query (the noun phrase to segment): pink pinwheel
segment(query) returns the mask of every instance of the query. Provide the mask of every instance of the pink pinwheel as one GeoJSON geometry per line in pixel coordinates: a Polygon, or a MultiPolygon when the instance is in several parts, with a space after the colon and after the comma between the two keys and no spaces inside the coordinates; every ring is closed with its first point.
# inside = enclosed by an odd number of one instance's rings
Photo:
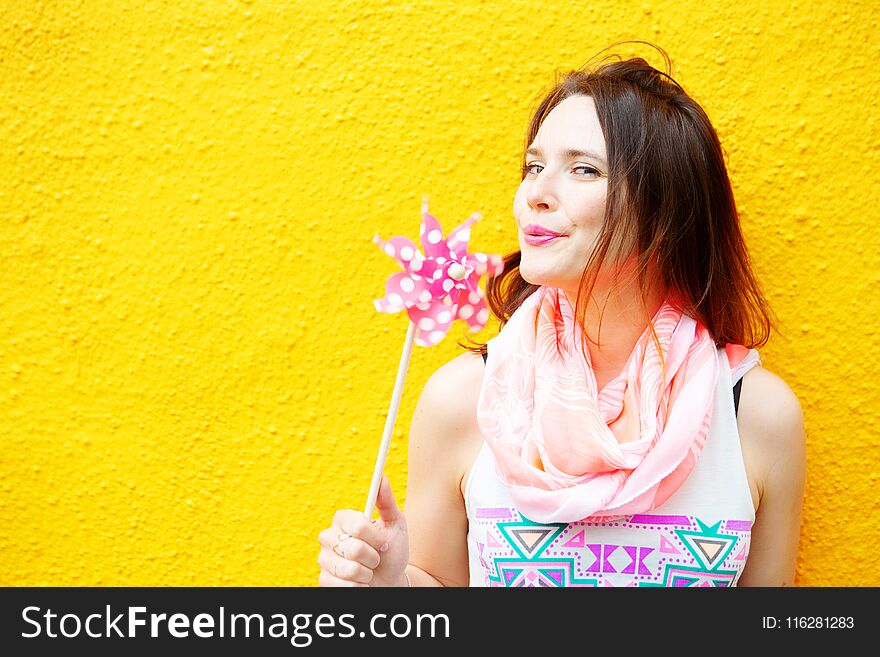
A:
{"type": "Polygon", "coordinates": [[[504,264],[501,256],[467,252],[471,225],[482,217],[476,211],[445,238],[438,220],[428,212],[427,196],[422,203],[421,243],[424,249],[424,255],[410,239],[398,235],[385,242],[377,235],[372,239],[384,252],[398,260],[405,270],[391,275],[386,282],[386,296],[373,302],[378,311],[390,313],[406,310],[410,320],[381,444],[364,513],[369,520],[372,516],[414,340],[422,347],[433,346],[442,340],[455,320],[460,318],[468,323],[470,332],[476,332],[485,327],[489,313],[478,282],[483,273],[494,277],[502,272],[504,264]]]}
{"type": "Polygon", "coordinates": [[[406,271],[392,274],[386,281],[386,296],[373,302],[379,312],[394,313],[406,309],[408,316],[417,329],[415,343],[426,348],[435,345],[445,336],[455,319],[465,320],[469,325],[469,332],[477,332],[486,326],[489,312],[478,284],[480,277],[488,272],[490,276],[498,275],[504,269],[502,256],[467,252],[470,228],[482,216],[475,212],[445,238],[438,220],[424,206],[419,236],[426,255],[421,254],[415,244],[407,237],[397,236],[385,241],[377,235],[372,239],[385,252],[399,261],[406,271]]]}

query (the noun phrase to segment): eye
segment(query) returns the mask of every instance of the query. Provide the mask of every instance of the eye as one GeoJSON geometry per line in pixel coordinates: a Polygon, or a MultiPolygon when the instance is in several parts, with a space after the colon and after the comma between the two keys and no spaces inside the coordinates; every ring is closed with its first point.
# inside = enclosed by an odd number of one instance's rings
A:
{"type": "Polygon", "coordinates": [[[593,174],[597,176],[601,174],[593,167],[584,165],[573,167],[573,171],[584,170],[586,174],[593,174]]]}
{"type": "Polygon", "coordinates": [[[540,172],[532,170],[536,167],[542,167],[538,164],[528,164],[522,167],[522,172],[523,176],[525,176],[534,173],[536,174],[540,172]]]}

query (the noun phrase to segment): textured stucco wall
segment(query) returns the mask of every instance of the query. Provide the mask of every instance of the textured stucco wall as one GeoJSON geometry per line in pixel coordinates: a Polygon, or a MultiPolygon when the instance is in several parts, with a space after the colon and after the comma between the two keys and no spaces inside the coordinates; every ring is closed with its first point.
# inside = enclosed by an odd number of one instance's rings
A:
{"type": "MultiPolygon", "coordinates": [[[[372,306],[396,264],[371,243],[372,234],[416,236],[420,196],[430,193],[432,210],[450,227],[477,209],[485,216],[473,231],[473,248],[503,254],[517,246],[511,211],[521,140],[531,106],[557,70],[577,66],[614,39],[655,40],[673,56],[676,77],[706,108],[723,139],[755,266],[787,331],[764,347],[765,365],[788,381],[803,403],[807,419],[809,468],[798,585],[880,585],[873,559],[877,534],[878,392],[878,168],[879,16],[874,2],[615,2],[487,2],[64,2],[6,1],[0,4],[0,466],[0,585],[311,585],[317,582],[317,535],[338,508],[363,508],[406,327],[404,315],[379,315],[372,306]]],[[[458,353],[465,326],[459,324],[438,347],[414,350],[387,467],[400,504],[405,502],[407,432],[417,396],[431,372],[458,353]]],[[[494,319],[477,338],[489,338],[498,328],[494,319]]],[[[653,50],[636,51],[661,65],[653,50]]]]}

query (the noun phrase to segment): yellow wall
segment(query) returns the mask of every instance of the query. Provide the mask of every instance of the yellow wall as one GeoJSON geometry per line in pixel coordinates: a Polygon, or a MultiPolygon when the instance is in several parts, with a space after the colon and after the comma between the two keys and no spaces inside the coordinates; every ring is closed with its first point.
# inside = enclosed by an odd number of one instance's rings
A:
{"type": "MultiPolygon", "coordinates": [[[[577,67],[614,39],[654,40],[673,56],[676,76],[708,111],[723,140],[755,265],[787,333],[764,348],[765,366],[786,379],[802,401],[807,416],[809,469],[798,585],[879,585],[874,559],[878,506],[878,271],[878,14],[875,3],[822,0],[796,9],[765,2],[540,3],[523,0],[485,3],[348,1],[344,2],[120,1],[107,3],[6,0],[0,5],[0,518],[0,585],[316,585],[317,534],[337,508],[363,508],[406,328],[405,315],[378,314],[372,305],[397,265],[371,242],[372,234],[417,236],[421,194],[447,228],[478,209],[485,217],[473,230],[472,249],[503,254],[517,247],[511,208],[518,179],[519,150],[529,111],[557,68],[577,67]]],[[[407,432],[415,403],[427,376],[457,353],[466,328],[461,323],[434,349],[415,348],[386,469],[401,504],[405,501],[407,432]]],[[[487,339],[498,329],[495,320],[476,338],[487,339]]],[[[653,50],[635,51],[661,66],[653,50]]]]}

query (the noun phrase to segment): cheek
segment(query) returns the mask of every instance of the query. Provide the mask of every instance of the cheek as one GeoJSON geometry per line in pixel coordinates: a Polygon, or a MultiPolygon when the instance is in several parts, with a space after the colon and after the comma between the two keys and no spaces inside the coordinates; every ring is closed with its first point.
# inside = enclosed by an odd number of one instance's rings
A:
{"type": "Polygon", "coordinates": [[[575,199],[572,208],[571,216],[578,225],[597,229],[600,228],[604,220],[606,197],[604,190],[589,190],[575,199]]]}
{"type": "Polygon", "coordinates": [[[514,197],[513,204],[513,211],[515,217],[519,217],[524,210],[526,206],[525,193],[524,189],[521,184],[517,189],[514,197]]]}

